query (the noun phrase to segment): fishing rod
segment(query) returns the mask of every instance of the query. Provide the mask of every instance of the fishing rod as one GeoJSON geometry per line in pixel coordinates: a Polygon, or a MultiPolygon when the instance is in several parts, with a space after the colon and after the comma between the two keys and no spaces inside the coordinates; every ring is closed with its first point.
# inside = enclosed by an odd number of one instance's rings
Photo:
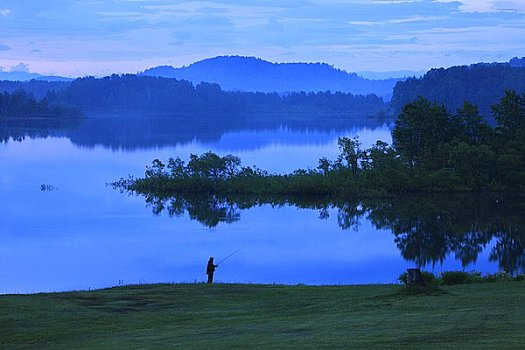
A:
{"type": "Polygon", "coordinates": [[[235,251],[223,259],[219,262],[216,264],[219,265],[226,260],[244,248],[244,246],[240,248],[235,251]]]}

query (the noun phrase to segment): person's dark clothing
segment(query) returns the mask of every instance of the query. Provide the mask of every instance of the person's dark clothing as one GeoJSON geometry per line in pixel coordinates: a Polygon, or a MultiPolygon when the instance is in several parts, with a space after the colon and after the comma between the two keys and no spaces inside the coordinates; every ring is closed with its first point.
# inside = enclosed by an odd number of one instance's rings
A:
{"type": "Polygon", "coordinates": [[[219,265],[214,265],[213,262],[213,258],[210,258],[208,262],[206,270],[206,274],[208,275],[208,279],[207,283],[211,284],[212,282],[213,284],[213,278],[214,272],[217,266],[219,265]]]}

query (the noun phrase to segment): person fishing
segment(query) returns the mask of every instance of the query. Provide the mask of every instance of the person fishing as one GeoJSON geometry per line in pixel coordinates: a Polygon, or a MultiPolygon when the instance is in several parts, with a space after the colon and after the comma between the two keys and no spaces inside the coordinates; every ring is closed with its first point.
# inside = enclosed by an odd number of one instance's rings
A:
{"type": "Polygon", "coordinates": [[[214,265],[214,258],[212,257],[210,257],[207,264],[206,273],[208,275],[208,279],[207,283],[210,284],[214,283],[213,282],[213,277],[215,269],[220,265],[214,265]]]}
{"type": "Polygon", "coordinates": [[[241,247],[227,256],[223,259],[216,265],[214,263],[214,257],[210,257],[207,264],[206,271],[207,276],[208,274],[208,279],[207,283],[212,285],[213,281],[213,277],[215,269],[223,262],[225,261],[237,253],[245,247],[241,247]]]}

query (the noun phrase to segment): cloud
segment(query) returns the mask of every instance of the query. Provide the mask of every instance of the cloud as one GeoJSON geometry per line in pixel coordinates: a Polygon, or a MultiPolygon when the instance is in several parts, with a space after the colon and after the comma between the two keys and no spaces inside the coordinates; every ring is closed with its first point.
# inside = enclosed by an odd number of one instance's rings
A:
{"type": "Polygon", "coordinates": [[[153,64],[185,65],[207,57],[232,54],[255,56],[274,61],[323,61],[348,70],[354,69],[371,70],[370,62],[384,63],[383,69],[397,69],[394,64],[415,65],[418,69],[443,59],[441,66],[453,61],[446,54],[460,52],[462,62],[468,62],[465,47],[477,50],[471,62],[479,60],[481,50],[487,50],[485,57],[494,57],[514,50],[510,57],[525,55],[525,43],[520,43],[525,25],[525,0],[253,0],[249,2],[242,0],[58,0],[36,1],[0,0],[2,4],[0,9],[2,65],[9,67],[22,60],[35,69],[57,72],[61,74],[96,74],[96,70],[117,68],[129,72],[142,70],[153,64]],[[389,61],[389,56],[397,57],[397,62],[389,61]],[[420,52],[416,56],[408,52],[420,52]]]}
{"type": "Polygon", "coordinates": [[[20,63],[16,65],[11,67],[10,70],[12,72],[22,72],[29,73],[29,68],[28,64],[22,63],[20,63]]]}
{"type": "Polygon", "coordinates": [[[395,4],[414,3],[423,1],[421,0],[376,0],[372,2],[374,3],[372,4],[381,4],[385,5],[395,4]]]}
{"type": "Polygon", "coordinates": [[[421,22],[437,21],[441,21],[445,20],[449,18],[448,16],[427,16],[415,15],[410,17],[393,19],[382,21],[349,21],[348,23],[353,25],[364,26],[373,26],[389,24],[401,24],[421,22]]]}
{"type": "Polygon", "coordinates": [[[278,31],[280,32],[284,30],[285,28],[283,24],[276,18],[274,17],[270,17],[268,20],[268,22],[265,29],[273,31],[278,31]]]}
{"type": "Polygon", "coordinates": [[[434,0],[435,2],[444,3],[459,3],[458,10],[468,13],[479,13],[502,12],[525,12],[525,1],[521,0],[434,0]]]}
{"type": "Polygon", "coordinates": [[[362,26],[374,26],[383,24],[383,22],[375,21],[349,21],[348,23],[353,25],[362,26]]]}
{"type": "Polygon", "coordinates": [[[192,34],[189,32],[175,32],[171,34],[171,39],[169,42],[170,45],[177,46],[181,45],[187,42],[192,38],[192,34]]]}
{"type": "Polygon", "coordinates": [[[436,21],[440,21],[445,20],[449,17],[445,16],[423,16],[417,15],[415,16],[406,18],[396,19],[388,21],[390,23],[412,23],[417,22],[436,21]]]}

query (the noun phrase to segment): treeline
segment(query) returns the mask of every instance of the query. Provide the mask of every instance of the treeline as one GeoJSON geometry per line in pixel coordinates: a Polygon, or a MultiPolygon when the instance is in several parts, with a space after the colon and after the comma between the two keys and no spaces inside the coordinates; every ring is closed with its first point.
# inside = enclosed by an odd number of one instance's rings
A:
{"type": "Polygon", "coordinates": [[[0,80],[0,93],[5,92],[12,93],[16,91],[23,90],[28,94],[32,94],[36,99],[42,99],[46,97],[49,91],[59,91],[66,88],[71,84],[67,81],[49,81],[33,79],[29,81],[16,81],[0,80]]]}
{"type": "Polygon", "coordinates": [[[358,139],[340,138],[338,142],[341,153],[336,160],[320,159],[318,168],[308,170],[300,169],[290,174],[271,174],[253,167],[242,167],[239,158],[231,155],[222,157],[210,152],[200,156],[192,155],[187,165],[180,158],[170,159],[166,165],[157,159],[147,171],[144,178],[121,180],[116,186],[141,193],[162,196],[180,193],[261,194],[301,195],[306,194],[338,196],[380,196],[403,193],[426,192],[502,192],[523,193],[525,189],[525,94],[521,95],[508,90],[499,103],[493,106],[493,112],[497,127],[490,127],[473,104],[466,103],[452,115],[443,105],[420,98],[404,107],[396,122],[392,133],[393,147],[379,140],[372,148],[362,150],[358,139]]]}
{"type": "Polygon", "coordinates": [[[411,78],[397,83],[394,89],[391,104],[394,115],[402,111],[404,106],[420,97],[443,104],[450,110],[455,110],[463,106],[464,102],[468,101],[477,106],[481,115],[493,122],[490,118],[492,105],[497,103],[506,90],[513,90],[519,93],[525,92],[525,68],[517,64],[518,59],[508,64],[477,64],[469,66],[460,66],[448,68],[432,69],[420,78],[411,78]]]}
{"type": "Polygon", "coordinates": [[[375,116],[379,113],[385,112],[387,106],[381,98],[373,94],[365,95],[353,95],[349,93],[324,91],[325,92],[294,92],[282,95],[275,93],[247,92],[237,93],[241,98],[249,112],[264,110],[282,112],[306,112],[327,113],[353,115],[359,114],[363,117],[368,116],[375,116]]]}
{"type": "Polygon", "coordinates": [[[38,100],[31,94],[26,93],[24,90],[19,90],[12,93],[5,92],[0,94],[0,118],[77,118],[81,116],[80,112],[75,108],[48,102],[46,98],[38,100]]]}
{"type": "Polygon", "coordinates": [[[341,114],[361,114],[365,116],[372,115],[386,108],[382,99],[374,95],[362,96],[357,96],[347,93],[336,93],[326,92],[312,93],[296,92],[284,95],[273,93],[227,92],[223,90],[216,84],[203,82],[196,85],[184,80],[134,75],[114,75],[100,79],[92,77],[80,78],[75,80],[66,88],[59,92],[53,91],[48,94],[48,98],[59,103],[65,103],[74,105],[84,111],[104,111],[150,113],[154,114],[211,113],[235,114],[265,111],[273,113],[280,112],[323,112],[341,114]]]}
{"type": "Polygon", "coordinates": [[[102,78],[87,77],[74,80],[69,87],[59,92],[53,91],[48,94],[49,98],[60,103],[66,103],[74,105],[84,111],[127,112],[150,113],[170,113],[174,114],[183,113],[191,113],[221,111],[236,113],[244,109],[242,102],[238,97],[222,91],[217,84],[202,83],[195,86],[188,81],[172,79],[148,77],[128,74],[124,75],[114,75],[102,78]]]}

